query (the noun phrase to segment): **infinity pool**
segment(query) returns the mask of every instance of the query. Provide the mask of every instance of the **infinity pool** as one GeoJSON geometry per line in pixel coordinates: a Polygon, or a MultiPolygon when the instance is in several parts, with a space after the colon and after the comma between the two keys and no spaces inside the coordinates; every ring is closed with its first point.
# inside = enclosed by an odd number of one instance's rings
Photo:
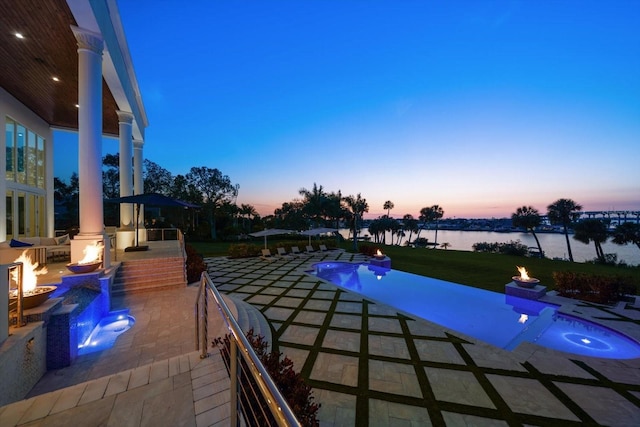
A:
{"type": "Polygon", "coordinates": [[[601,325],[557,312],[558,306],[544,302],[529,300],[426,277],[365,264],[355,264],[344,262],[321,262],[314,265],[314,270],[310,273],[341,287],[398,309],[505,349],[513,351],[523,340],[561,351],[588,356],[617,359],[640,358],[640,344],[626,336],[601,325]]]}

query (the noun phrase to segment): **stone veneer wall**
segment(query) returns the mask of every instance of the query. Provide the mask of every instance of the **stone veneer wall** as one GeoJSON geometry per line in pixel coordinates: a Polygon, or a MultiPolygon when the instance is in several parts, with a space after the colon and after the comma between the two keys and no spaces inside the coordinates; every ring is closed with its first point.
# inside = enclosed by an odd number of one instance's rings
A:
{"type": "Polygon", "coordinates": [[[38,322],[30,323],[21,328],[15,328],[11,330],[12,335],[0,346],[0,407],[24,398],[27,394],[46,372],[46,329],[42,320],[38,322]]]}

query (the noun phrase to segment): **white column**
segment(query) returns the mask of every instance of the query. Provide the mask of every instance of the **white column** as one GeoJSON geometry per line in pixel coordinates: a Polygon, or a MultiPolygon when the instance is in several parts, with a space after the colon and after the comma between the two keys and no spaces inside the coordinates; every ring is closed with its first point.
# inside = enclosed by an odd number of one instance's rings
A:
{"type": "MultiPolygon", "coordinates": [[[[133,144],[133,158],[134,190],[134,194],[144,194],[143,173],[143,152],[142,152],[144,143],[143,141],[134,139],[133,144]]],[[[146,229],[144,225],[144,205],[140,205],[140,212],[138,220],[139,232],[139,241],[146,241],[147,239],[146,229]]]]}
{"type": "MultiPolygon", "coordinates": [[[[132,113],[123,111],[117,111],[119,122],[119,150],[120,196],[123,197],[133,195],[132,165],[131,161],[132,157],[132,127],[133,117],[132,113]]],[[[133,204],[120,204],[120,230],[133,230],[133,204]]]]}
{"type": "Polygon", "coordinates": [[[105,268],[109,263],[109,240],[105,239],[104,230],[102,178],[102,56],[104,45],[101,35],[75,26],[70,26],[78,43],[78,107],[79,157],[78,161],[79,181],[79,214],[80,224],[79,234],[72,240],[71,255],[71,261],[76,262],[84,257],[83,251],[86,246],[98,241],[104,241],[105,247],[105,268]]]}

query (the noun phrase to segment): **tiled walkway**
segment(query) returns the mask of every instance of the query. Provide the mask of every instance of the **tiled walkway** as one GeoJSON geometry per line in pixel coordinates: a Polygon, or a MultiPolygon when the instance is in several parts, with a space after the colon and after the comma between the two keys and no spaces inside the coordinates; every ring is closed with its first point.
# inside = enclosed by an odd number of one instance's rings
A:
{"type": "MultiPolygon", "coordinates": [[[[209,349],[210,357],[202,360],[195,351],[194,310],[197,286],[122,296],[112,299],[113,309],[128,308],[136,320],[132,328],[120,336],[112,348],[80,356],[71,366],[47,372],[31,391],[26,399],[0,408],[0,427],[17,425],[40,426],[196,426],[200,427],[228,425],[229,409],[229,381],[227,371],[217,349],[209,349]]],[[[217,312],[210,312],[210,340],[224,333],[222,321],[217,312]]]]}
{"type": "MultiPolygon", "coordinates": [[[[304,273],[310,262],[306,259],[268,263],[253,259],[235,260],[215,258],[206,260],[214,283],[223,292],[242,299],[260,309],[271,325],[274,348],[288,356],[313,388],[316,401],[322,404],[319,416],[323,426],[453,425],[595,425],[640,426],[640,360],[607,360],[568,355],[529,344],[522,345],[513,352],[505,351],[425,321],[408,317],[385,305],[369,301],[304,273]]],[[[640,336],[640,311],[622,307],[606,312],[589,306],[575,308],[595,316],[610,317],[610,321],[640,336]]],[[[326,257],[350,261],[362,260],[359,255],[340,253],[326,257]]]]}

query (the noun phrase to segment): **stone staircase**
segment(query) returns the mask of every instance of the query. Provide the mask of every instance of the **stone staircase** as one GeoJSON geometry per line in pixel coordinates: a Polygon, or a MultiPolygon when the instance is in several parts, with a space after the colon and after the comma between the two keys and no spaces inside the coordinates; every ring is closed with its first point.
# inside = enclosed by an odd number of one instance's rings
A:
{"type": "Polygon", "coordinates": [[[164,258],[155,258],[123,261],[115,276],[111,291],[112,296],[138,292],[143,292],[180,287],[186,287],[187,284],[185,266],[185,261],[183,257],[168,257],[164,258]]]}
{"type": "Polygon", "coordinates": [[[262,313],[256,308],[250,304],[243,301],[243,300],[226,295],[225,298],[232,301],[237,311],[236,321],[244,333],[253,328],[254,335],[262,335],[269,344],[268,349],[269,351],[271,348],[272,336],[270,327],[268,322],[262,313]]]}

